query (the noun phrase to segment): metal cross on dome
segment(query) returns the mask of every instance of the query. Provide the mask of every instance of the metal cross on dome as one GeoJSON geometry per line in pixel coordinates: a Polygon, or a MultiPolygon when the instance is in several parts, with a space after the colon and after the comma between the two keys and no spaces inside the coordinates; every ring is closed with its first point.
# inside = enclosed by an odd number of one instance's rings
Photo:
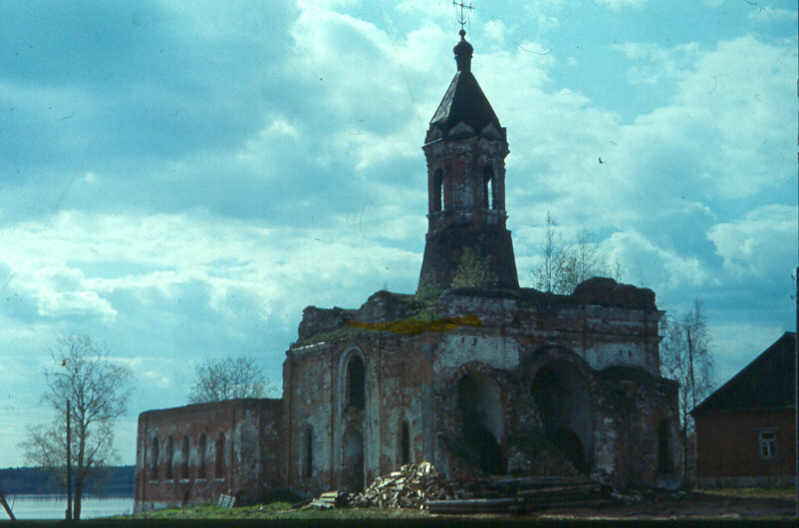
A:
{"type": "Polygon", "coordinates": [[[467,20],[466,14],[464,10],[468,10],[470,11],[474,9],[471,4],[471,1],[467,2],[452,0],[452,5],[459,9],[458,22],[461,26],[461,30],[463,30],[467,20]]]}

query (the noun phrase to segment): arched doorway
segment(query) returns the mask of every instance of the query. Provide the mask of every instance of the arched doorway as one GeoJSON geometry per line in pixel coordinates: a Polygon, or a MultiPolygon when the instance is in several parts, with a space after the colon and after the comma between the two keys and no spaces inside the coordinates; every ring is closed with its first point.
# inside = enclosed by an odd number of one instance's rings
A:
{"type": "Polygon", "coordinates": [[[361,432],[353,428],[349,428],[345,433],[343,438],[342,469],[342,475],[343,491],[352,492],[364,490],[364,464],[363,437],[361,432]]]}
{"type": "Polygon", "coordinates": [[[469,456],[483,471],[493,474],[503,474],[506,470],[506,464],[501,448],[501,444],[504,434],[504,419],[501,401],[501,390],[497,382],[482,374],[471,373],[462,377],[458,384],[458,408],[463,426],[462,430],[463,438],[469,456]]]}
{"type": "Polygon", "coordinates": [[[546,434],[550,440],[572,463],[577,470],[587,474],[591,468],[592,430],[591,403],[590,395],[585,378],[573,364],[564,360],[557,360],[547,363],[538,370],[532,384],[532,394],[538,408],[546,434]]]}

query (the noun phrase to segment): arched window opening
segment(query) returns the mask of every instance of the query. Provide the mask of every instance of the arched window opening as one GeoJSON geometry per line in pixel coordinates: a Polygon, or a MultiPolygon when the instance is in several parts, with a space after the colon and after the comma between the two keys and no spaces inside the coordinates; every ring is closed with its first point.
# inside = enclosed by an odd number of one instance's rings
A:
{"type": "Polygon", "coordinates": [[[551,441],[569,460],[577,471],[586,474],[590,473],[591,465],[592,433],[591,428],[591,396],[587,388],[587,384],[583,376],[575,366],[567,361],[555,361],[548,363],[537,371],[531,387],[531,391],[540,415],[544,431],[551,441]]]}
{"type": "Polygon", "coordinates": [[[303,433],[303,447],[302,451],[303,455],[303,460],[301,461],[302,473],[303,477],[310,478],[313,473],[313,431],[311,427],[307,427],[303,433]]]}
{"type": "Polygon", "coordinates": [[[483,186],[483,209],[494,209],[495,204],[494,189],[494,179],[493,168],[489,165],[485,165],[484,169],[483,186]]]}
{"type": "Polygon", "coordinates": [[[504,435],[504,420],[501,401],[501,389],[495,381],[482,374],[467,374],[458,382],[458,406],[463,429],[463,438],[465,442],[471,449],[473,462],[484,471],[493,474],[504,474],[506,464],[500,443],[504,435]]]}
{"type": "Polygon", "coordinates": [[[444,195],[443,190],[443,170],[439,167],[434,174],[432,204],[432,212],[440,212],[443,208],[442,204],[444,195]]]}
{"type": "Polygon", "coordinates": [[[225,440],[224,433],[219,433],[216,443],[216,447],[215,474],[216,478],[224,478],[225,463],[224,462],[225,440]]]}
{"type": "Polygon", "coordinates": [[[405,465],[411,463],[410,436],[409,426],[407,421],[403,420],[401,424],[400,433],[400,465],[405,465]]]}
{"type": "Polygon", "coordinates": [[[158,474],[159,452],[159,441],[157,437],[152,438],[151,459],[151,480],[158,480],[158,474]]]}
{"type": "Polygon", "coordinates": [[[658,429],[658,473],[663,474],[669,474],[673,472],[673,467],[671,454],[670,429],[669,420],[665,419],[660,421],[658,429]]]}
{"type": "Polygon", "coordinates": [[[205,434],[202,434],[199,440],[198,447],[198,456],[199,460],[198,473],[198,478],[206,478],[206,461],[207,439],[205,434]]]}
{"type": "Polygon", "coordinates": [[[348,406],[357,409],[363,409],[365,402],[365,369],[363,361],[360,357],[355,356],[350,359],[347,368],[347,376],[348,384],[347,388],[348,400],[348,406]]]}
{"type": "Polygon", "coordinates": [[[174,451],[173,439],[170,435],[167,440],[166,453],[167,462],[166,473],[166,479],[168,480],[173,479],[174,451]]]}
{"type": "Polygon", "coordinates": [[[188,436],[184,436],[182,448],[182,455],[181,478],[184,479],[189,479],[189,450],[190,444],[188,436]]]}

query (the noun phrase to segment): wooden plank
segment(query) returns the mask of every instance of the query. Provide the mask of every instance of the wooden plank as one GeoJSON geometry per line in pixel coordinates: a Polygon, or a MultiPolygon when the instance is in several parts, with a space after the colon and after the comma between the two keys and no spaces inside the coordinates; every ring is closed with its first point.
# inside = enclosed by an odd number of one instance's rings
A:
{"type": "Polygon", "coordinates": [[[431,513],[484,513],[503,512],[517,505],[520,502],[515,498],[505,497],[507,498],[487,499],[461,499],[451,500],[429,501],[426,503],[431,513]]]}
{"type": "Polygon", "coordinates": [[[16,519],[2,492],[0,492],[0,504],[5,510],[9,517],[12,521],[15,521],[16,519]]]}

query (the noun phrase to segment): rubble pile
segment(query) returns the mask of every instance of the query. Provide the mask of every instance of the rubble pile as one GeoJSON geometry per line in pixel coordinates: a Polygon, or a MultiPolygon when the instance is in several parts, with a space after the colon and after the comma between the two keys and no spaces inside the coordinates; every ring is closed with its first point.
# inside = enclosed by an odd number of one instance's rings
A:
{"type": "Polygon", "coordinates": [[[441,477],[435,467],[429,462],[403,465],[399,470],[376,478],[364,491],[348,496],[348,505],[357,507],[406,508],[425,509],[427,500],[443,500],[463,498],[466,491],[441,477]]]}

